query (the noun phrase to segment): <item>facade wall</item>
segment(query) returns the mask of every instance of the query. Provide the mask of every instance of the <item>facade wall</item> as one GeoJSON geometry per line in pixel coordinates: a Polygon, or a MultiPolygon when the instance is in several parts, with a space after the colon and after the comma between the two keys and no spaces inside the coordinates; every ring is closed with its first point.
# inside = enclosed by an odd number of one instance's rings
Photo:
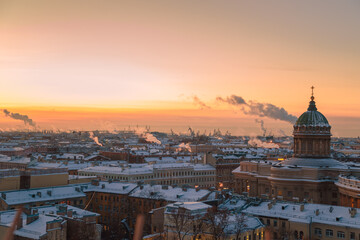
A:
{"type": "Polygon", "coordinates": [[[9,177],[6,177],[0,178],[0,191],[17,190],[21,189],[20,188],[20,176],[13,176],[9,177]]]}
{"type": "Polygon", "coordinates": [[[47,187],[58,186],[67,185],[68,183],[68,173],[65,173],[61,174],[53,174],[35,175],[31,175],[30,178],[30,188],[36,188],[47,187]]]}

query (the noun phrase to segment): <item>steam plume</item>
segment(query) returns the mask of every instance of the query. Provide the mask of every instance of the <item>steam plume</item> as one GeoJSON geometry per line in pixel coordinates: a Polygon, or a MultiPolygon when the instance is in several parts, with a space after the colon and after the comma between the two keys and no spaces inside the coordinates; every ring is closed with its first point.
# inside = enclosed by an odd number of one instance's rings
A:
{"type": "Polygon", "coordinates": [[[248,144],[251,146],[255,147],[268,148],[279,148],[279,145],[278,145],[274,143],[263,142],[260,140],[256,138],[252,138],[254,139],[249,140],[248,144]]]}
{"type": "Polygon", "coordinates": [[[89,136],[97,145],[102,146],[104,146],[99,142],[98,137],[94,136],[94,133],[93,132],[89,132],[89,136]]]}
{"type": "Polygon", "coordinates": [[[140,135],[145,138],[146,141],[154,143],[161,144],[161,141],[157,139],[154,135],[148,132],[150,130],[150,126],[147,126],[145,129],[137,127],[135,130],[136,134],[140,135]]]}
{"type": "Polygon", "coordinates": [[[176,150],[180,151],[184,149],[186,149],[190,152],[191,152],[191,148],[189,143],[185,144],[186,143],[181,143],[180,145],[179,143],[179,148],[176,150]]]}
{"type": "Polygon", "coordinates": [[[199,106],[201,110],[206,109],[211,109],[211,107],[207,105],[196,96],[193,96],[193,101],[195,105],[199,106]]]}
{"type": "Polygon", "coordinates": [[[263,136],[266,136],[267,129],[264,127],[264,121],[260,119],[255,119],[255,122],[260,124],[262,132],[263,132],[263,136]]]}
{"type": "Polygon", "coordinates": [[[36,126],[35,122],[26,115],[24,115],[17,113],[12,113],[6,109],[3,110],[3,111],[6,116],[17,120],[22,120],[26,126],[27,125],[34,127],[36,126]]]}
{"type": "Polygon", "coordinates": [[[278,107],[272,104],[268,103],[259,103],[254,101],[250,101],[247,103],[242,97],[234,95],[230,95],[232,96],[224,98],[220,97],[217,97],[216,100],[220,102],[224,102],[235,106],[244,106],[241,109],[245,114],[258,116],[261,117],[266,117],[274,119],[279,120],[285,121],[294,124],[297,119],[297,117],[288,113],[284,108],[278,107]]]}

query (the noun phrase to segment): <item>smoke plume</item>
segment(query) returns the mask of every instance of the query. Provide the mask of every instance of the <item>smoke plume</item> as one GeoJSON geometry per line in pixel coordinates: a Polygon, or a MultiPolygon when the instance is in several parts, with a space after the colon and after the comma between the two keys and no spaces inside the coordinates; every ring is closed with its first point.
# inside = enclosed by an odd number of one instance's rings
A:
{"type": "Polygon", "coordinates": [[[242,106],[241,111],[242,111],[246,114],[255,116],[272,118],[272,119],[285,121],[294,124],[297,119],[297,117],[288,113],[284,108],[275,106],[275,105],[268,103],[260,103],[253,101],[246,102],[242,97],[234,95],[230,95],[232,96],[224,98],[220,97],[215,98],[219,102],[224,102],[231,105],[238,106],[242,106]]]}
{"type": "Polygon", "coordinates": [[[161,144],[161,141],[157,139],[154,135],[148,132],[150,130],[150,126],[146,126],[146,128],[145,129],[140,127],[141,128],[137,127],[135,130],[136,134],[145,138],[146,141],[149,142],[154,143],[161,144]]]}
{"type": "Polygon", "coordinates": [[[260,119],[255,119],[255,122],[260,124],[262,132],[263,132],[263,136],[266,136],[267,129],[264,127],[264,121],[260,119]]]}
{"type": "Polygon", "coordinates": [[[230,96],[225,98],[225,99],[221,97],[217,97],[216,100],[218,101],[227,103],[233,105],[241,105],[245,104],[245,105],[247,104],[243,98],[239,96],[233,95],[230,96]]]}
{"type": "Polygon", "coordinates": [[[97,145],[102,146],[104,146],[99,142],[98,137],[94,136],[94,133],[93,132],[89,132],[89,136],[97,145]]]}
{"type": "Polygon", "coordinates": [[[196,96],[193,96],[192,99],[193,99],[193,103],[197,106],[199,106],[201,110],[207,109],[211,109],[211,107],[207,105],[196,96]]]}
{"type": "Polygon", "coordinates": [[[274,143],[263,142],[260,140],[256,138],[252,138],[254,139],[249,140],[248,145],[255,147],[264,148],[279,148],[279,145],[274,143]]]}
{"type": "Polygon", "coordinates": [[[12,113],[6,109],[3,110],[3,111],[6,116],[17,120],[22,120],[26,126],[27,125],[34,127],[36,126],[35,122],[26,115],[24,115],[17,113],[12,113]]]}
{"type": "Polygon", "coordinates": [[[179,148],[176,150],[180,151],[184,149],[186,149],[190,152],[191,152],[191,148],[189,143],[185,144],[186,143],[181,143],[180,145],[179,143],[179,148]]]}

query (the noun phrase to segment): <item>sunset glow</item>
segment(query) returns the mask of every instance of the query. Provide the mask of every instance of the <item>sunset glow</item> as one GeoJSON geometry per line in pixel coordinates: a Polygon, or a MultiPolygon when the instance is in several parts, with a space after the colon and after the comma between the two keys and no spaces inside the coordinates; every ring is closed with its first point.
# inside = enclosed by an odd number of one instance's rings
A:
{"type": "MultiPolygon", "coordinates": [[[[237,95],[248,101],[272,104],[284,109],[290,114],[298,116],[307,109],[311,91],[310,86],[315,85],[315,98],[319,111],[326,115],[332,126],[333,136],[350,136],[355,137],[360,135],[360,97],[358,93],[360,86],[360,31],[353,31],[360,28],[360,5],[356,2],[323,1],[309,5],[305,2],[280,1],[276,5],[266,1],[231,1],[223,2],[207,1],[206,5],[196,1],[178,1],[174,2],[162,1],[64,1],[34,1],[0,0],[0,108],[30,116],[40,129],[101,129],[114,130],[136,125],[150,125],[153,130],[169,131],[173,129],[180,132],[191,126],[202,131],[218,128],[236,134],[260,134],[259,126],[255,121],[258,117],[244,114],[235,107],[219,103],[216,98],[237,95]]],[[[280,128],[290,135],[293,125],[283,121],[262,117],[266,125],[277,134],[280,128]]],[[[7,130],[25,128],[23,123],[0,114],[0,128],[7,130]]]]}

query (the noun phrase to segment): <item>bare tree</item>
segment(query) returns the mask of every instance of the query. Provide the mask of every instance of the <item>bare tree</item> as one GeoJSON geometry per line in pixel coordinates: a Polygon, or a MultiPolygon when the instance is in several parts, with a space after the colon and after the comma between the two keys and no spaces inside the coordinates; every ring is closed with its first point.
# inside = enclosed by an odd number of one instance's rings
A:
{"type": "Polygon", "coordinates": [[[236,238],[236,240],[240,240],[241,238],[241,234],[245,229],[246,226],[247,228],[246,222],[247,218],[246,217],[243,213],[239,214],[236,214],[235,217],[234,227],[234,231],[236,238]]]}
{"type": "Polygon", "coordinates": [[[190,213],[184,208],[176,208],[178,209],[173,209],[173,213],[168,214],[169,218],[168,218],[171,229],[173,231],[176,233],[176,238],[177,240],[181,240],[185,239],[186,236],[190,235],[193,225],[192,217],[190,213]]]}
{"type": "Polygon", "coordinates": [[[206,221],[209,233],[211,234],[214,240],[219,240],[224,239],[226,238],[226,234],[225,230],[229,225],[229,211],[226,209],[222,210],[224,209],[219,210],[215,208],[209,208],[205,216],[205,221],[206,221]]]}

